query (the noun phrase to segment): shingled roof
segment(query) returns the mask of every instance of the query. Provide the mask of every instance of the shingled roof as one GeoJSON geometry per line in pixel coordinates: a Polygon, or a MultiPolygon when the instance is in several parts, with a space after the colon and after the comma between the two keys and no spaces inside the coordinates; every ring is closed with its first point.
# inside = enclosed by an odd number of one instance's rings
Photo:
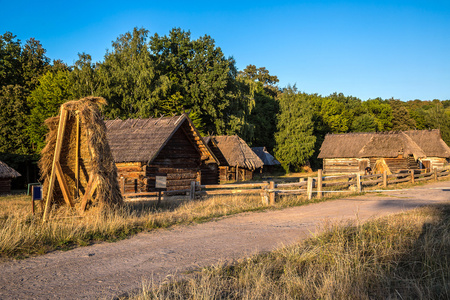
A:
{"type": "Polygon", "coordinates": [[[237,134],[232,136],[213,136],[211,137],[223,155],[227,162],[229,166],[234,166],[245,167],[251,170],[255,169],[260,168],[264,165],[263,161],[254,153],[244,140],[242,140],[237,134]]]}
{"type": "Polygon", "coordinates": [[[217,162],[217,160],[208,147],[203,141],[200,135],[186,114],[176,116],[145,119],[109,120],[105,121],[107,129],[107,137],[115,162],[142,162],[151,163],[157,156],[177,130],[183,126],[183,131],[192,137],[192,141],[197,147],[202,156],[202,159],[217,162]]]}
{"type": "Polygon", "coordinates": [[[251,147],[252,151],[263,161],[264,165],[268,166],[281,165],[281,163],[277,160],[276,160],[274,156],[273,156],[267,151],[266,147],[251,147]]]}
{"type": "Polygon", "coordinates": [[[17,171],[10,167],[5,163],[1,161],[0,162],[0,178],[15,178],[21,176],[21,174],[17,172],[17,171]]]}
{"type": "MultiPolygon", "coordinates": [[[[427,152],[428,148],[423,145],[427,141],[419,141],[423,148],[416,142],[425,137],[428,131],[423,131],[423,133],[418,133],[421,131],[414,131],[414,134],[409,134],[409,132],[391,132],[367,133],[327,134],[322,145],[318,158],[341,158],[396,157],[401,153],[405,156],[413,155],[416,159],[429,156],[436,153],[427,152]]],[[[435,135],[434,137],[428,139],[433,139],[434,146],[429,148],[436,149],[437,145],[441,145],[435,135]]],[[[439,134],[439,139],[445,144],[441,139],[439,134]]],[[[441,157],[446,157],[444,156],[437,155],[441,157]]]]}

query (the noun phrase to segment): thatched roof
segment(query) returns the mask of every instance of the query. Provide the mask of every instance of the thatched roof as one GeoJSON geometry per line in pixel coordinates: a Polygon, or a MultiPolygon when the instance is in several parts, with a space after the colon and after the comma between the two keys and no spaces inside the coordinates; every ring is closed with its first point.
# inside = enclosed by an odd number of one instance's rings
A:
{"type": "Polygon", "coordinates": [[[425,153],[427,157],[435,157],[450,158],[450,147],[442,140],[441,135],[439,129],[434,129],[432,130],[418,130],[404,131],[404,133],[410,137],[425,153]]]}
{"type": "Polygon", "coordinates": [[[15,178],[21,176],[21,174],[17,172],[17,171],[10,167],[5,163],[1,161],[0,162],[0,178],[15,178]]]}
{"type": "Polygon", "coordinates": [[[399,153],[405,156],[412,155],[417,159],[427,156],[426,152],[408,135],[404,132],[382,132],[380,133],[360,133],[332,134],[326,135],[325,139],[320,149],[319,158],[353,158],[386,157],[398,157],[399,153]]]}
{"type": "Polygon", "coordinates": [[[277,160],[276,160],[274,156],[273,156],[267,151],[266,147],[251,147],[252,151],[263,161],[264,165],[269,166],[277,165],[281,165],[281,163],[277,160]]]}
{"type": "Polygon", "coordinates": [[[347,134],[327,134],[322,144],[318,158],[350,158],[359,157],[359,153],[362,148],[368,143],[373,135],[373,133],[349,133],[347,134]]]}
{"type": "Polygon", "coordinates": [[[264,165],[263,161],[256,155],[246,143],[246,142],[236,135],[232,136],[213,136],[211,137],[223,155],[227,162],[228,166],[235,166],[244,167],[252,170],[260,168],[264,165]]]}
{"type": "Polygon", "coordinates": [[[107,129],[107,136],[115,162],[141,162],[150,163],[155,159],[177,130],[181,128],[182,130],[201,154],[203,160],[210,162],[218,162],[214,155],[203,141],[200,135],[186,114],[182,114],[177,116],[145,119],[109,120],[105,121],[107,129]]]}
{"type": "MultiPolygon", "coordinates": [[[[99,97],[88,97],[75,101],[68,101],[61,106],[69,113],[65,127],[61,153],[59,160],[69,190],[74,200],[75,204],[80,203],[81,196],[87,188],[89,180],[96,178],[98,183],[94,194],[91,200],[99,203],[108,205],[122,203],[122,197],[117,179],[117,169],[114,163],[106,137],[106,128],[100,111],[100,107],[106,104],[106,100],[99,97]],[[79,141],[79,181],[77,185],[75,176],[76,154],[76,150],[77,114],[79,117],[79,126],[80,130],[79,141]],[[79,189],[80,195],[75,192],[79,189]]],[[[52,165],[54,157],[59,123],[59,117],[54,117],[46,120],[46,123],[49,128],[49,133],[46,138],[46,145],[42,151],[39,165],[41,172],[41,176],[44,181],[43,190],[45,199],[48,188],[50,175],[52,171],[52,165]]],[[[61,190],[56,183],[54,194],[54,201],[57,203],[64,203],[61,190]]]]}

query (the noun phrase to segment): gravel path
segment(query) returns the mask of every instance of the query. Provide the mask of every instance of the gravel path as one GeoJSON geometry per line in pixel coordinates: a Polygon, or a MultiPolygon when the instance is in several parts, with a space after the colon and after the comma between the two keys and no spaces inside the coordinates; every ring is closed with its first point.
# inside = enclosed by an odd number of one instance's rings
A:
{"type": "Polygon", "coordinates": [[[200,267],[237,259],[261,252],[273,250],[283,245],[288,245],[317,233],[324,222],[352,219],[365,220],[422,206],[450,200],[450,181],[442,181],[407,190],[353,197],[275,211],[245,213],[211,222],[189,226],[181,226],[166,230],[160,230],[149,233],[141,233],[129,239],[113,243],[103,243],[64,252],[56,251],[42,256],[16,261],[11,261],[0,264],[0,299],[87,299],[110,298],[140,288],[143,282],[152,278],[159,281],[171,274],[181,274],[200,267]]]}

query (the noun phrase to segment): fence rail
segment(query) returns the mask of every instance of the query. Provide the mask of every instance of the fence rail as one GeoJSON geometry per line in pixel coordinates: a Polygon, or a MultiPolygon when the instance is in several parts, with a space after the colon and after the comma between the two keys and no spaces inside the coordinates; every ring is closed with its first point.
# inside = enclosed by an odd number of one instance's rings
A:
{"type": "MultiPolygon", "coordinates": [[[[166,196],[183,194],[194,200],[195,196],[211,195],[234,195],[239,194],[243,195],[256,194],[260,195],[263,203],[268,204],[274,204],[277,196],[284,195],[293,195],[306,194],[310,200],[315,193],[317,198],[323,197],[324,193],[349,192],[362,192],[363,188],[371,186],[380,185],[385,188],[389,185],[404,182],[409,182],[413,183],[421,181],[432,180],[438,180],[438,178],[450,176],[450,169],[435,169],[431,172],[422,172],[419,170],[411,170],[389,175],[385,172],[383,174],[363,175],[356,174],[333,176],[322,176],[322,170],[318,170],[317,177],[300,178],[298,182],[278,183],[275,181],[267,181],[259,183],[246,183],[234,184],[212,185],[201,185],[192,181],[191,189],[167,191],[162,193],[166,196]],[[348,190],[344,189],[351,188],[348,190]]],[[[146,192],[142,193],[124,193],[124,198],[142,197],[161,196],[160,192],[146,192]]],[[[370,190],[365,190],[365,192],[370,192],[370,190]]]]}

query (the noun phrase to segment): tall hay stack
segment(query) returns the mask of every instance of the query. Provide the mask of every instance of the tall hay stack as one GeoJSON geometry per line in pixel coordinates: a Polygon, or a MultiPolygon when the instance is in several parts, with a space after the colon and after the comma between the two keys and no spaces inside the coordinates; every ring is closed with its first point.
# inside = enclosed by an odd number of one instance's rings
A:
{"type": "Polygon", "coordinates": [[[65,202],[69,205],[84,211],[87,204],[111,206],[124,203],[122,197],[117,179],[117,172],[106,136],[106,128],[99,108],[106,104],[106,100],[100,97],[87,97],[76,101],[65,102],[61,107],[59,116],[50,118],[44,121],[49,128],[49,132],[46,138],[46,145],[41,154],[39,165],[43,182],[43,198],[46,203],[46,209],[44,213],[44,220],[51,204],[61,205],[65,202]],[[50,196],[49,188],[54,191],[50,196]]]}

